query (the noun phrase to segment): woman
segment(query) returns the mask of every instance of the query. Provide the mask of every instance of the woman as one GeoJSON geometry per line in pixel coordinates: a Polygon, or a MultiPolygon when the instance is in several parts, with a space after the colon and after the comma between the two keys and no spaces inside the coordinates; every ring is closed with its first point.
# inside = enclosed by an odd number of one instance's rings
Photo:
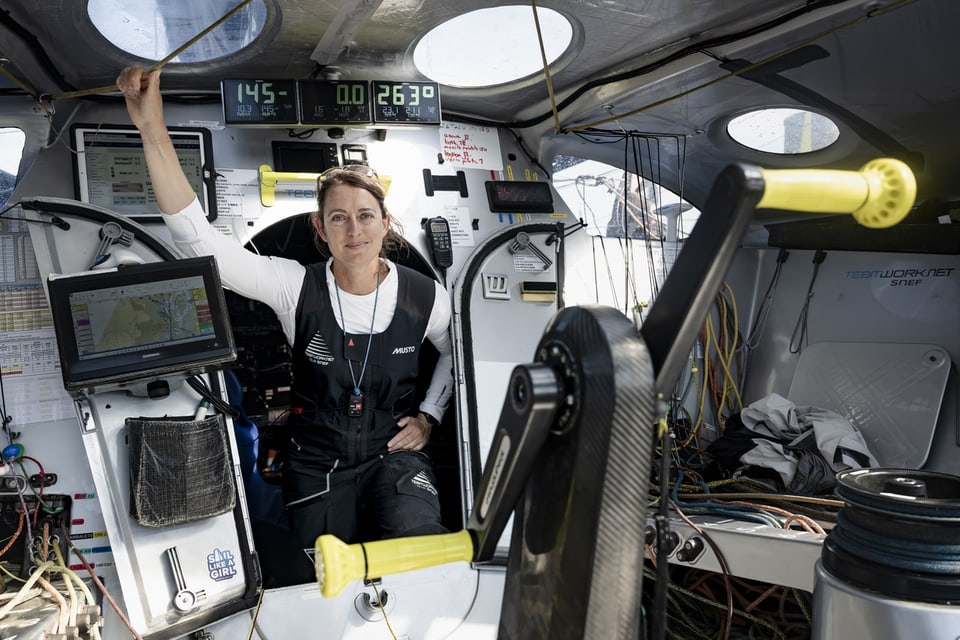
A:
{"type": "MultiPolygon", "coordinates": [[[[331,256],[328,262],[305,266],[293,260],[254,255],[210,226],[180,165],[164,123],[158,71],[146,75],[140,66],[125,68],[116,81],[125,97],[129,115],[143,137],[144,152],[160,210],[177,246],[187,255],[215,255],[224,285],[239,294],[265,303],[275,311],[292,350],[293,378],[289,455],[283,471],[283,494],[297,548],[312,550],[316,536],[329,532],[348,542],[358,538],[358,512],[368,512],[383,538],[444,532],[432,466],[423,451],[433,426],[440,422],[452,392],[452,351],[448,332],[450,316],[449,298],[439,283],[384,258],[384,245],[404,241],[392,228],[381,183],[374,172],[363,165],[329,170],[318,180],[318,206],[310,221],[319,243],[331,256]],[[414,399],[420,347],[426,337],[441,353],[425,398],[417,406],[414,399]]],[[[300,566],[302,578],[309,579],[313,565],[300,566]]]]}

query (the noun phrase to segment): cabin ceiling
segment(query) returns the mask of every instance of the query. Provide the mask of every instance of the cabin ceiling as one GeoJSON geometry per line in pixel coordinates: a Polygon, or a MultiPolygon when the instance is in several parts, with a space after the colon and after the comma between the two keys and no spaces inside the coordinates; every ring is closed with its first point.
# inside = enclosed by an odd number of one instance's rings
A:
{"type": "MultiPolygon", "coordinates": [[[[960,82],[952,68],[960,58],[960,2],[949,0],[804,1],[781,0],[541,0],[535,5],[555,9],[575,21],[575,51],[550,69],[556,117],[544,75],[491,88],[459,89],[441,86],[444,119],[481,124],[504,124],[520,136],[528,152],[547,167],[555,153],[570,154],[623,166],[629,146],[609,143],[621,132],[667,134],[657,149],[658,180],[700,206],[718,172],[730,162],[749,162],[769,167],[820,166],[853,169],[880,155],[906,159],[918,174],[921,199],[960,199],[953,176],[960,175],[959,128],[960,82]],[[751,107],[803,105],[831,116],[841,128],[841,140],[824,151],[789,157],[750,151],[732,142],[724,131],[727,119],[751,107]]],[[[496,3],[479,0],[266,0],[269,21],[264,36],[241,54],[198,64],[170,64],[164,68],[164,89],[170,92],[215,95],[222,77],[307,78],[324,66],[340,68],[343,79],[420,80],[412,62],[412,47],[427,30],[452,17],[496,3]]],[[[23,94],[11,77],[38,93],[52,94],[112,85],[121,66],[138,61],[109,45],[87,20],[86,3],[78,0],[6,0],[0,14],[0,56],[9,75],[0,76],[0,99],[23,94]]]]}

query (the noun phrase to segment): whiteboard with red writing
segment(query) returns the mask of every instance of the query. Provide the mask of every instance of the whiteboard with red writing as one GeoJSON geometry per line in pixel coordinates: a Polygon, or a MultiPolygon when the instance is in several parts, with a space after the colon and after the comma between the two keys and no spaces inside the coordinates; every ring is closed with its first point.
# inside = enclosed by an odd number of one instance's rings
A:
{"type": "Polygon", "coordinates": [[[497,171],[503,170],[503,165],[497,128],[443,122],[439,131],[442,152],[445,163],[455,167],[482,169],[497,171]]]}

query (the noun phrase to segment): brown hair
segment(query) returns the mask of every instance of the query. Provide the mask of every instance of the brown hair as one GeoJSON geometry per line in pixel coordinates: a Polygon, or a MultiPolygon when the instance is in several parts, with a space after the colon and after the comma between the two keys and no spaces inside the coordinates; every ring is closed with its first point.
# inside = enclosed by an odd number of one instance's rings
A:
{"type": "MultiPolygon", "coordinates": [[[[386,190],[376,172],[367,165],[357,164],[349,164],[342,167],[335,167],[321,173],[317,181],[317,210],[310,213],[309,220],[314,238],[314,243],[320,254],[326,258],[331,256],[327,243],[320,237],[315,221],[319,220],[323,225],[323,207],[329,187],[339,184],[344,184],[366,190],[374,197],[380,208],[382,217],[386,218],[388,213],[385,203],[386,190]]],[[[390,224],[382,244],[380,255],[392,259],[410,248],[402,234],[402,225],[395,217],[390,216],[390,224]]]]}

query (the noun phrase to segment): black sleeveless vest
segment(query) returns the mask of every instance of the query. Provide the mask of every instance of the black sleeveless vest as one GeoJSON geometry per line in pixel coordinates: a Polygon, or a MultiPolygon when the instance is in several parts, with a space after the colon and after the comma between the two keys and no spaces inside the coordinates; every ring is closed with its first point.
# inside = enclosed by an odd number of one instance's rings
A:
{"type": "Polygon", "coordinates": [[[370,334],[346,334],[337,323],[337,310],[331,304],[324,263],[308,265],[296,312],[296,327],[292,358],[291,418],[288,422],[291,436],[291,455],[327,470],[337,461],[340,469],[352,467],[375,455],[386,453],[386,444],[398,430],[397,419],[417,412],[416,388],[420,350],[434,301],[435,285],[431,278],[397,264],[398,296],[394,317],[385,332],[373,335],[366,367],[362,380],[360,376],[370,334]],[[353,367],[363,398],[363,408],[360,417],[348,417],[347,412],[348,399],[354,389],[349,367],[353,367]]]}

